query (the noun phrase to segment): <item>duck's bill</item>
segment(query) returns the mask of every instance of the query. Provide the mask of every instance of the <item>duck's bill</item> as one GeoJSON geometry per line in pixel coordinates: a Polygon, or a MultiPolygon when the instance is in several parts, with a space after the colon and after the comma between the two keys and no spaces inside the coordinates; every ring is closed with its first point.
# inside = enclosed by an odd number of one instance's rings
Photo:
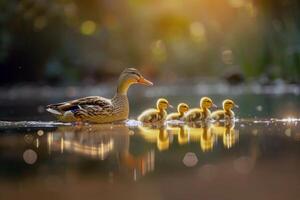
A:
{"type": "Polygon", "coordinates": [[[235,105],[235,108],[239,109],[239,106],[237,105],[235,105]]]}
{"type": "Polygon", "coordinates": [[[148,86],[152,86],[154,84],[152,82],[148,80],[143,77],[141,77],[138,81],[138,83],[143,84],[148,86]]]}
{"type": "Polygon", "coordinates": [[[212,104],[212,108],[217,108],[219,107],[215,104],[212,104]]]}
{"type": "Polygon", "coordinates": [[[174,106],[170,104],[169,104],[169,108],[172,108],[173,110],[174,106]]]}

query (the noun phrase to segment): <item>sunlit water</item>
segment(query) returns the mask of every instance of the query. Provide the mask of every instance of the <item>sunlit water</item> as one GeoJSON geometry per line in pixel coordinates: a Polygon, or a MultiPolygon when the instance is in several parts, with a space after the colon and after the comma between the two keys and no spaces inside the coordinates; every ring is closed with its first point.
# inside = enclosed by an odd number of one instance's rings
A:
{"type": "MultiPolygon", "coordinates": [[[[155,97],[141,96],[135,99],[131,98],[131,120],[120,124],[94,125],[78,125],[55,122],[51,116],[44,112],[43,106],[49,101],[41,100],[17,102],[10,101],[0,105],[2,109],[0,127],[0,199],[252,199],[298,199],[300,194],[300,146],[299,95],[262,95],[240,94],[233,97],[241,107],[237,112],[238,118],[235,123],[212,123],[182,124],[170,123],[163,126],[143,126],[133,119],[144,109],[155,103],[155,97]]],[[[200,96],[194,95],[188,95],[184,100],[191,105],[197,105],[200,96]]],[[[182,96],[170,95],[168,99],[175,105],[182,100],[182,96]]],[[[218,105],[227,95],[212,95],[218,105]]]]}

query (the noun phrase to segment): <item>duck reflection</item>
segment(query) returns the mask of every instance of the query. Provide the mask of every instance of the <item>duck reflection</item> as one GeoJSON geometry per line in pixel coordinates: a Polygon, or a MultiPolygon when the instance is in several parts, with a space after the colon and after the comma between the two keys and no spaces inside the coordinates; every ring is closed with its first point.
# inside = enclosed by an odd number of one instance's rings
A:
{"type": "Polygon", "coordinates": [[[117,159],[117,163],[122,167],[132,170],[135,181],[141,174],[143,176],[154,170],[155,155],[153,150],[149,150],[137,156],[131,154],[129,150],[130,144],[130,136],[135,133],[126,126],[122,124],[118,125],[112,125],[95,125],[76,127],[60,127],[54,132],[48,133],[47,137],[48,149],[49,153],[56,152],[62,153],[67,152],[76,154],[96,159],[105,160],[112,157],[112,160],[117,159]]]}
{"type": "Polygon", "coordinates": [[[122,152],[126,151],[129,147],[129,130],[126,126],[120,125],[114,125],[114,127],[103,125],[91,125],[93,126],[69,127],[60,127],[54,132],[48,134],[48,148],[50,153],[59,151],[62,152],[66,151],[103,160],[110,154],[114,151],[118,152],[122,152]]]}

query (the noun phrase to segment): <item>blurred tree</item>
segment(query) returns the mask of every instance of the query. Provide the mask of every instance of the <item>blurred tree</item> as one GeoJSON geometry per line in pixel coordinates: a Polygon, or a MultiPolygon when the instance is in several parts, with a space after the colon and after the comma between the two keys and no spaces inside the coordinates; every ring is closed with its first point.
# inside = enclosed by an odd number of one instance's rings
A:
{"type": "Polygon", "coordinates": [[[176,1],[170,0],[92,0],[88,1],[72,0],[0,0],[0,64],[2,71],[0,75],[0,84],[12,84],[23,82],[54,84],[103,81],[113,75],[117,74],[125,67],[141,67],[145,71],[153,74],[160,78],[167,76],[174,79],[196,77],[223,77],[254,78],[265,77],[270,81],[277,78],[282,78],[290,82],[298,82],[300,78],[300,66],[299,2],[295,0],[196,0],[188,1],[180,0],[176,1]]]}

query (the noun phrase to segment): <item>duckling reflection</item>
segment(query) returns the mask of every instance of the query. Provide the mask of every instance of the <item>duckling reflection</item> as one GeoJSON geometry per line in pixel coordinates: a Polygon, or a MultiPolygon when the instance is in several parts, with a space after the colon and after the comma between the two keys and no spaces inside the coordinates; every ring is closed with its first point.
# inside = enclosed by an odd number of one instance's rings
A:
{"type": "Polygon", "coordinates": [[[173,137],[177,136],[177,140],[179,145],[187,145],[190,143],[196,142],[199,143],[201,150],[204,152],[212,151],[217,143],[218,136],[223,138],[223,145],[228,149],[234,146],[234,145],[238,140],[238,131],[234,129],[234,122],[222,124],[220,123],[213,124],[209,122],[205,122],[201,122],[193,123],[189,123],[185,125],[181,124],[167,124],[166,128],[165,126],[155,126],[154,125],[148,126],[139,126],[139,132],[146,141],[150,143],[155,143],[160,151],[167,150],[171,145],[173,141],[173,137]]]}
{"type": "Polygon", "coordinates": [[[217,123],[212,126],[212,130],[214,134],[220,137],[222,137],[224,147],[228,149],[229,149],[234,146],[237,142],[239,138],[239,131],[234,129],[235,125],[235,122],[233,121],[229,122],[231,123],[227,123],[221,124],[223,123],[217,123]]]}
{"type": "Polygon", "coordinates": [[[187,144],[189,140],[189,139],[188,135],[189,136],[186,131],[184,127],[184,125],[179,124],[175,125],[169,124],[167,126],[168,133],[169,132],[173,135],[177,135],[178,140],[177,138],[179,144],[182,145],[187,144]]]}
{"type": "Polygon", "coordinates": [[[201,149],[203,152],[210,151],[212,150],[216,141],[216,137],[215,136],[211,130],[211,124],[209,123],[191,123],[187,125],[186,126],[186,132],[189,134],[191,142],[192,141],[200,141],[200,145],[201,149]]]}
{"type": "Polygon", "coordinates": [[[170,138],[168,133],[164,126],[158,126],[153,125],[149,126],[138,126],[139,132],[143,137],[145,140],[151,143],[155,143],[157,144],[157,148],[161,151],[169,149],[170,143],[170,138]]]}
{"type": "Polygon", "coordinates": [[[102,124],[100,125],[96,125],[76,127],[59,127],[54,133],[48,133],[47,138],[49,153],[54,152],[59,152],[64,153],[65,151],[96,159],[105,160],[113,160],[117,159],[119,165],[134,171],[134,178],[135,180],[139,174],[143,176],[154,170],[154,165],[155,159],[154,151],[150,150],[145,152],[139,156],[134,156],[129,152],[131,130],[126,126],[122,124],[106,125],[102,124]]]}

